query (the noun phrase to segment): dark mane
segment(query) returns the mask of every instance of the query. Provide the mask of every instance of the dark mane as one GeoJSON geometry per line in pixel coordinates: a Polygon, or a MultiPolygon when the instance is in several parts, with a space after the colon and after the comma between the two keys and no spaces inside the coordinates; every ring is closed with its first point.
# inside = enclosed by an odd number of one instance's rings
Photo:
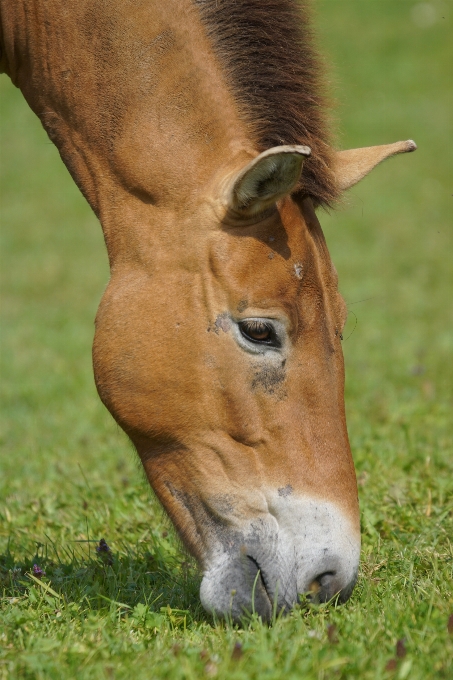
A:
{"type": "Polygon", "coordinates": [[[331,205],[339,195],[333,175],[326,112],[327,108],[322,85],[322,65],[314,47],[306,3],[295,0],[195,0],[219,60],[225,70],[229,84],[259,151],[282,144],[303,144],[312,148],[312,156],[304,163],[303,180],[303,191],[310,194],[317,204],[331,205]]]}

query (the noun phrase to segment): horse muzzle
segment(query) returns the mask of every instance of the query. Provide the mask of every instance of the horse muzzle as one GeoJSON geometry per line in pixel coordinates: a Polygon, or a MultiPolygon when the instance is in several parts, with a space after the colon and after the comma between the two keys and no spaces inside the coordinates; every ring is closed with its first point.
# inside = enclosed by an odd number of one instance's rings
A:
{"type": "Polygon", "coordinates": [[[255,612],[268,622],[275,612],[289,611],[304,595],[313,602],[326,602],[337,596],[340,602],[345,602],[352,593],[357,578],[360,550],[360,534],[357,526],[332,502],[292,498],[275,498],[269,504],[269,513],[240,528],[226,529],[218,539],[206,565],[200,590],[201,601],[206,610],[217,616],[231,618],[235,621],[255,612]]]}

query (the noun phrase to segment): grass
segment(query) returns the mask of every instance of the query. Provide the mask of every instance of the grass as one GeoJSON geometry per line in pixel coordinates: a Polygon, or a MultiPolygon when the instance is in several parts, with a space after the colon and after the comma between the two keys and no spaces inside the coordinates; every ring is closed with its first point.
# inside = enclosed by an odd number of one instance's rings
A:
{"type": "Polygon", "coordinates": [[[1,80],[2,292],[1,388],[2,392],[0,508],[0,679],[202,678],[317,679],[341,678],[417,680],[452,677],[453,639],[453,534],[452,321],[452,187],[450,63],[453,8],[448,2],[318,0],[318,21],[322,46],[333,63],[343,147],[389,142],[413,136],[420,146],[416,154],[387,162],[350,194],[345,208],[321,219],[351,314],[344,341],[347,370],[346,403],[361,500],[363,548],[358,585],[348,605],[301,608],[267,628],[254,618],[241,629],[208,619],[198,601],[199,577],[145,483],[130,446],[101,405],[95,391],[90,362],[93,318],[108,272],[101,231],[32,113],[4,75],[1,80]],[[109,543],[110,552],[95,551],[101,537],[109,543]],[[33,574],[35,563],[46,575],[33,574]]]}

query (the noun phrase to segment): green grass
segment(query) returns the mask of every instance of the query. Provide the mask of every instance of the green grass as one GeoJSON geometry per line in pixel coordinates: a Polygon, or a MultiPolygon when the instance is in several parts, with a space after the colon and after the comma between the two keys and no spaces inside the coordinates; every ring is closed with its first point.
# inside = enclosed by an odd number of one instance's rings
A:
{"type": "Polygon", "coordinates": [[[90,358],[94,314],[109,273],[101,231],[32,113],[4,75],[1,80],[2,292],[1,388],[2,392],[0,510],[0,679],[197,678],[318,679],[341,678],[417,680],[453,677],[453,631],[446,628],[453,611],[453,459],[452,216],[451,41],[453,10],[451,2],[418,3],[401,0],[318,0],[321,45],[333,64],[343,147],[382,143],[413,137],[420,147],[416,154],[389,161],[349,194],[345,208],[321,219],[351,314],[345,334],[348,422],[359,483],[362,518],[363,551],[358,586],[347,605],[301,608],[268,628],[253,618],[242,630],[208,619],[198,601],[199,578],[146,484],[128,442],[101,405],[94,388],[90,358]],[[104,560],[94,549],[103,536],[112,548],[104,560]],[[42,579],[32,577],[34,563],[47,572],[42,579]]]}

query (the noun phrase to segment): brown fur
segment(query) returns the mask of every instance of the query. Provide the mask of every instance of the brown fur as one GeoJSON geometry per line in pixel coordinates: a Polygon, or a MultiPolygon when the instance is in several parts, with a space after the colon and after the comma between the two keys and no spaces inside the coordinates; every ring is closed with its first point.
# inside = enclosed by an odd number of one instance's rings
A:
{"type": "Polygon", "coordinates": [[[307,4],[290,0],[196,0],[219,61],[226,71],[228,83],[234,93],[241,112],[259,151],[279,145],[293,144],[308,145],[312,151],[312,157],[305,163],[302,178],[302,191],[310,195],[316,204],[331,205],[338,197],[338,190],[332,170],[332,153],[330,147],[323,82],[322,64],[314,47],[307,4]]]}

